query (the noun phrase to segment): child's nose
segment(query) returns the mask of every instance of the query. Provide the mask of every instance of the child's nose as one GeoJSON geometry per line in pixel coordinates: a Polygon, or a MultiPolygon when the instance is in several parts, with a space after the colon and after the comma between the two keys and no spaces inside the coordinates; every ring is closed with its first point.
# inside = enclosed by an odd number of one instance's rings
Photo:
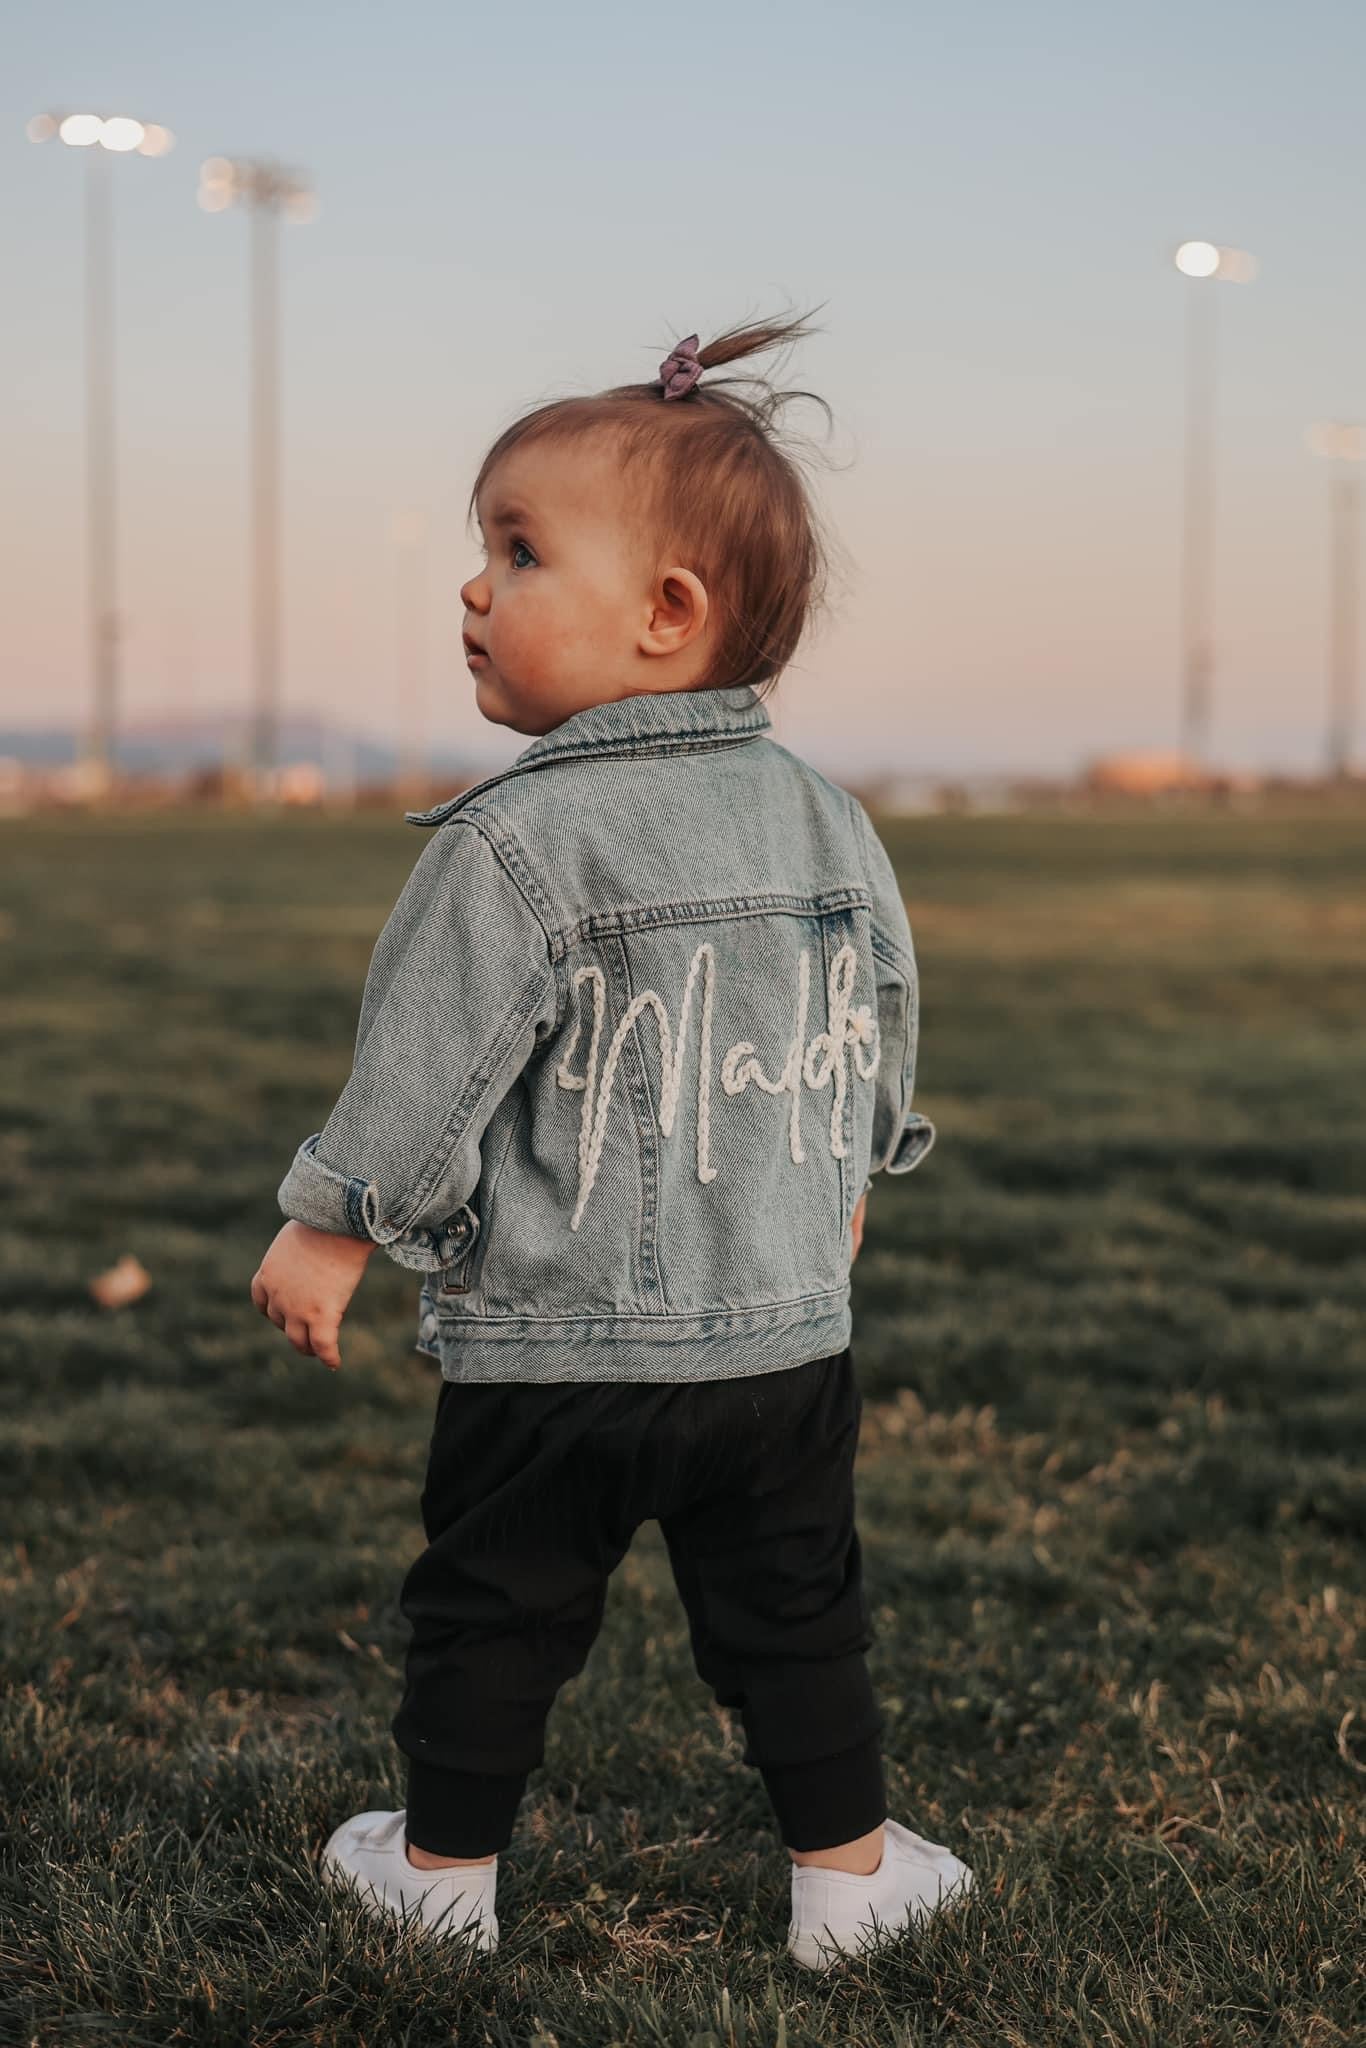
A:
{"type": "Polygon", "coordinates": [[[486,572],[481,571],[461,586],[460,595],[462,603],[469,609],[476,610],[488,609],[488,585],[486,572]]]}

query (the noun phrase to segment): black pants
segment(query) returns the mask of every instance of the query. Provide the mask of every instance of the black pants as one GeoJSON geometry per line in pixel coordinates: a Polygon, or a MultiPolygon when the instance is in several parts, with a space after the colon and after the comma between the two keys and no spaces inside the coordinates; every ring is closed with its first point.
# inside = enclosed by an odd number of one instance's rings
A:
{"type": "Polygon", "coordinates": [[[854,1517],[853,1463],[862,1403],[849,1351],[764,1375],[686,1383],[442,1383],[421,1507],[429,1546],[406,1574],[399,1602],[413,1629],[394,1738],[408,1759],[407,1839],[434,1854],[483,1857],[507,1846],[529,1771],[543,1760],[546,1717],[559,1687],[582,1669],[602,1619],[607,1583],[642,1520],[658,1518],[687,1615],[696,1667],[721,1705],[740,1710],[746,1737],[744,1761],[760,1769],[786,1845],[799,1851],[830,1847],[876,1828],[886,1816],[880,1726],[864,1657],[871,1638],[854,1517]]]}

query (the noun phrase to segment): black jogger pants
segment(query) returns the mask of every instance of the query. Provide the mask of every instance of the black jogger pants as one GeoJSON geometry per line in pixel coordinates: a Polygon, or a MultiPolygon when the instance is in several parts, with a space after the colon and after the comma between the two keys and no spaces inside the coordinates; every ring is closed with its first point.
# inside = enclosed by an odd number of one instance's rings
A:
{"type": "Polygon", "coordinates": [[[853,1463],[862,1404],[849,1350],[787,1369],[732,1379],[676,1383],[442,1383],[421,1506],[428,1546],[405,1577],[399,1603],[413,1630],[393,1736],[408,1760],[407,1839],[434,1854],[483,1857],[507,1846],[528,1774],[543,1758],[546,1718],[559,1687],[582,1669],[601,1622],[608,1580],[643,1519],[659,1520],[689,1622],[695,1665],[721,1705],[740,1710],[746,1737],[744,1761],[760,1769],[786,1845],[799,1850],[826,1848],[869,1832],[886,1817],[880,1726],[864,1655],[871,1638],[854,1517],[853,1463]]]}

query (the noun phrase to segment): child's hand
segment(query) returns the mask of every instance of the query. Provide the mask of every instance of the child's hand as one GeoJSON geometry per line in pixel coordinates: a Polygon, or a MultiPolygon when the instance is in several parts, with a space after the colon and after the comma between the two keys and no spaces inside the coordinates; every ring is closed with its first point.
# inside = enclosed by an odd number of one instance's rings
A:
{"type": "Polygon", "coordinates": [[[339,1331],[343,1314],[377,1245],[352,1236],[319,1231],[294,1220],[288,1220],[274,1239],[251,1282],[251,1297],[256,1307],[284,1332],[297,1352],[318,1357],[332,1370],[340,1368],[339,1331]]]}
{"type": "Polygon", "coordinates": [[[852,1216],[852,1242],[851,1263],[857,1258],[861,1244],[867,1201],[866,1192],[857,1204],[852,1216]]]}

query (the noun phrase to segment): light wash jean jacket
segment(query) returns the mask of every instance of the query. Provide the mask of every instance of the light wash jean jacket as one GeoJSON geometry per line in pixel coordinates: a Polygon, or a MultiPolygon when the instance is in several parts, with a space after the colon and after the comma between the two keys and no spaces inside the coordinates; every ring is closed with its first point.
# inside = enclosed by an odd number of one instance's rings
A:
{"type": "Polygon", "coordinates": [[[911,932],[893,868],[860,803],[774,739],[764,703],[746,687],[639,695],[583,709],[523,749],[510,767],[408,821],[433,830],[376,944],[362,997],[353,1071],[322,1130],[303,1141],[278,1193],[284,1213],[318,1229],[372,1239],[402,1266],[423,1272],[418,1345],[459,1381],[676,1381],[752,1375],[839,1352],[850,1340],[851,1214],[875,1171],[908,1172],[932,1146],[935,1126],[911,1109],[919,999],[911,932]]]}

